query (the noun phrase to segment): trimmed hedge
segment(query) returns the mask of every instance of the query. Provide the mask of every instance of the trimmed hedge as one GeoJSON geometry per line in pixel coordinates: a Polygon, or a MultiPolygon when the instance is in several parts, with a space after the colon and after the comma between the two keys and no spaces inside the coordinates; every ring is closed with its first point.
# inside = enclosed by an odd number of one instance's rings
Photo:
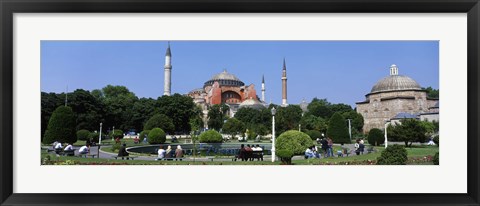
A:
{"type": "Polygon", "coordinates": [[[147,141],[151,144],[161,144],[165,142],[166,140],[166,135],[164,131],[162,129],[158,128],[153,128],[148,134],[147,141]]]}
{"type": "Polygon", "coordinates": [[[374,128],[370,130],[368,134],[368,143],[373,146],[379,146],[383,144],[385,140],[383,131],[377,128],[374,128]]]}
{"type": "Polygon", "coordinates": [[[285,149],[281,149],[276,152],[276,156],[279,157],[282,163],[283,164],[291,165],[289,164],[291,164],[291,160],[293,156],[293,152],[285,149]]]}
{"type": "Polygon", "coordinates": [[[400,145],[391,145],[393,146],[388,146],[381,154],[377,159],[377,164],[380,165],[406,165],[406,163],[408,159],[407,155],[407,151],[404,146],[400,145]]]}
{"type": "Polygon", "coordinates": [[[144,128],[144,130],[151,130],[154,128],[160,128],[166,132],[166,133],[173,134],[175,129],[175,125],[173,123],[172,119],[167,116],[163,114],[157,114],[153,116],[145,123],[144,128]]]}
{"type": "Polygon", "coordinates": [[[87,130],[83,129],[78,131],[77,130],[76,136],[77,134],[77,138],[78,140],[82,140],[84,141],[88,139],[91,132],[87,130]]]}
{"type": "Polygon", "coordinates": [[[50,118],[48,124],[47,129],[44,134],[43,143],[48,144],[58,141],[64,143],[74,143],[77,141],[76,130],[76,120],[73,111],[70,107],[64,106],[60,106],[55,109],[50,118]]]}
{"type": "Polygon", "coordinates": [[[123,139],[124,135],[122,130],[115,130],[113,134],[110,136],[113,136],[114,139],[119,138],[119,139],[123,139]]]}
{"type": "Polygon", "coordinates": [[[223,138],[221,134],[218,132],[214,130],[208,130],[210,131],[203,132],[203,133],[199,135],[199,138],[200,142],[205,143],[219,143],[223,142],[223,138]]]}
{"type": "Polygon", "coordinates": [[[287,150],[293,153],[293,155],[300,155],[304,154],[305,150],[309,147],[313,145],[313,143],[310,137],[306,134],[302,132],[295,130],[290,130],[283,133],[276,139],[275,146],[277,150],[287,150]]]}

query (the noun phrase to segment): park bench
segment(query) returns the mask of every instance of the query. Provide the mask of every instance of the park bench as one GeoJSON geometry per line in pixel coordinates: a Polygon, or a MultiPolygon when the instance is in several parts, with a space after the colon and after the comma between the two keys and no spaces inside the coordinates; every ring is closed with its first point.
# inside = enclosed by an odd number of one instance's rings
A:
{"type": "Polygon", "coordinates": [[[154,160],[159,161],[164,160],[168,161],[169,160],[181,161],[185,158],[157,158],[154,160]]]}
{"type": "Polygon", "coordinates": [[[235,161],[237,157],[238,156],[230,156],[232,157],[224,156],[220,156],[218,157],[207,157],[208,160],[213,161],[215,160],[213,159],[219,160],[223,160],[221,159],[226,160],[230,160],[235,161]]]}
{"type": "MultiPolygon", "coordinates": [[[[249,154],[247,151],[246,155],[245,153],[247,160],[252,161],[255,159],[257,159],[259,161],[263,161],[264,150],[263,152],[263,150],[261,151],[253,151],[249,154]]],[[[237,161],[238,158],[239,160],[239,155],[237,155],[231,160],[233,161],[237,161]]]]}
{"type": "Polygon", "coordinates": [[[65,150],[60,153],[61,155],[68,156],[75,156],[75,149],[71,150],[66,150],[65,152],[65,150]]]}
{"type": "Polygon", "coordinates": [[[122,156],[114,155],[116,156],[112,156],[112,158],[119,159],[119,158],[123,159],[126,158],[127,160],[132,159],[133,160],[138,157],[134,156],[122,156]]]}

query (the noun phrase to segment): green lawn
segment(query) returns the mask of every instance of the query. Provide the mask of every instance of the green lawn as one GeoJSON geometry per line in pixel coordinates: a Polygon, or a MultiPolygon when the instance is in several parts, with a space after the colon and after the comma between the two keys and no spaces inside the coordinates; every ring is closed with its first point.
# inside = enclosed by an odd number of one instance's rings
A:
{"type": "MultiPolygon", "coordinates": [[[[88,158],[56,156],[50,154],[51,160],[56,161],[64,162],[67,160],[75,161],[76,163],[87,164],[118,164],[141,165],[278,165],[282,164],[278,161],[272,163],[269,158],[264,161],[249,161],[245,162],[239,161],[233,161],[227,160],[210,162],[212,161],[164,161],[124,160],[106,159],[88,158]]],[[[316,159],[309,159],[293,160],[292,163],[298,165],[334,164],[340,164],[344,163],[353,164],[368,164],[368,161],[376,160],[376,159],[384,149],[384,147],[375,147],[376,152],[357,156],[357,155],[346,157],[335,157],[316,159]]],[[[439,151],[437,147],[420,146],[420,147],[407,148],[408,156],[410,158],[422,159],[423,157],[432,156],[439,151]]],[[[432,164],[431,162],[419,161],[414,162],[409,162],[409,164],[421,165],[432,164]]],[[[42,160],[48,154],[42,152],[42,160]]]]}

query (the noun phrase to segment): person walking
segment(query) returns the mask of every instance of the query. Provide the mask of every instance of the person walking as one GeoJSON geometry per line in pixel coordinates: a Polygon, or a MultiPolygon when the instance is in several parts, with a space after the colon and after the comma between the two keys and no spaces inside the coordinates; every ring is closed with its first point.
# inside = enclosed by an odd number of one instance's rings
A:
{"type": "Polygon", "coordinates": [[[333,153],[333,140],[329,137],[327,138],[328,148],[328,155],[329,157],[333,157],[334,156],[333,153]]]}

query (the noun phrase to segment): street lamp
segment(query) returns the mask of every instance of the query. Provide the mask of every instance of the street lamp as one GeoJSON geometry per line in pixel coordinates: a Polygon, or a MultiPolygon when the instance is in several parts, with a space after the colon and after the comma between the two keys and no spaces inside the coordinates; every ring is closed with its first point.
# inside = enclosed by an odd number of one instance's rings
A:
{"type": "Polygon", "coordinates": [[[102,124],[104,123],[100,123],[100,127],[99,138],[99,144],[101,144],[101,140],[102,128],[102,124]]]}
{"type": "Polygon", "coordinates": [[[112,143],[114,140],[114,136],[115,132],[114,134],[115,130],[115,126],[113,126],[112,137],[112,143]]]}
{"type": "Polygon", "coordinates": [[[385,138],[384,142],[385,146],[386,149],[388,145],[387,134],[387,128],[388,126],[391,122],[387,120],[386,119],[385,128],[385,133],[384,134],[385,138]]]}
{"type": "Polygon", "coordinates": [[[349,130],[350,142],[352,140],[351,127],[351,119],[347,119],[348,121],[349,126],[349,130]]]}
{"type": "Polygon", "coordinates": [[[276,161],[275,160],[275,118],[276,110],[274,106],[271,110],[272,116],[272,147],[271,151],[272,155],[272,162],[276,161]]]}

